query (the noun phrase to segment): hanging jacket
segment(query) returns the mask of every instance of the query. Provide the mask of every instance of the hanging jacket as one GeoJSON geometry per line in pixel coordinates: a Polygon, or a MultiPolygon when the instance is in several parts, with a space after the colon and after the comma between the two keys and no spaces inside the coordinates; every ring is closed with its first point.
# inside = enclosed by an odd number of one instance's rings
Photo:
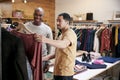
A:
{"type": "Polygon", "coordinates": [[[27,68],[26,63],[26,58],[24,49],[23,44],[20,38],[17,37],[11,34],[4,29],[2,27],[1,31],[2,29],[1,39],[2,47],[1,45],[2,49],[1,48],[2,52],[2,80],[28,80],[27,68]]]}

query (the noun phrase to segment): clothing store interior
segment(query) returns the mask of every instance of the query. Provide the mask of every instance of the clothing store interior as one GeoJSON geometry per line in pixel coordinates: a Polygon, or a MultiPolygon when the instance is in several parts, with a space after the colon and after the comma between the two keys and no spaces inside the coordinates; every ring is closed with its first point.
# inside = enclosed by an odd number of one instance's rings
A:
{"type": "Polygon", "coordinates": [[[0,45],[0,80],[120,80],[120,0],[0,0],[0,45]]]}

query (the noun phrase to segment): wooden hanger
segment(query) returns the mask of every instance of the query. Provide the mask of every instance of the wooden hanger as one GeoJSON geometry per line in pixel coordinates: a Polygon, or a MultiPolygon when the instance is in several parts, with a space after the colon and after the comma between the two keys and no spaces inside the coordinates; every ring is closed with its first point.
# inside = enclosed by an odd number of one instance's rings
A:
{"type": "Polygon", "coordinates": [[[25,27],[23,23],[19,23],[19,24],[16,28],[17,31],[21,33],[32,34],[33,34],[33,32],[29,30],[25,27]]]}

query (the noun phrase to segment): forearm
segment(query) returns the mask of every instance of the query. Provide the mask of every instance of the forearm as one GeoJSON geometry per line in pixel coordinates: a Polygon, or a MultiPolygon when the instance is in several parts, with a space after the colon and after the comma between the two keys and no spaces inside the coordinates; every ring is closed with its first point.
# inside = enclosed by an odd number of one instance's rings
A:
{"type": "Polygon", "coordinates": [[[35,37],[36,41],[46,43],[58,48],[65,48],[70,45],[71,42],[70,41],[66,39],[62,40],[55,40],[47,38],[41,35],[39,36],[40,35],[35,35],[35,37]]]}
{"type": "Polygon", "coordinates": [[[67,41],[61,40],[53,40],[46,38],[44,41],[44,42],[49,44],[55,47],[60,48],[65,48],[69,45],[65,42],[67,41]]]}
{"type": "Polygon", "coordinates": [[[52,55],[48,55],[48,60],[53,59],[55,58],[55,54],[50,54],[52,55]]]}
{"type": "Polygon", "coordinates": [[[47,61],[51,59],[55,58],[55,54],[50,54],[48,55],[43,57],[42,60],[43,61],[47,61]]]}

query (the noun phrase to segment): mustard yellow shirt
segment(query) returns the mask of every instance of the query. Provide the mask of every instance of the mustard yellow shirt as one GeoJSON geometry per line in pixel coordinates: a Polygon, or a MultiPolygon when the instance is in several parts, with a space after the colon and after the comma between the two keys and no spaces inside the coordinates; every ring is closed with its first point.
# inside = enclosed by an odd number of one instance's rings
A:
{"type": "Polygon", "coordinates": [[[68,29],[64,34],[62,34],[60,39],[63,40],[64,39],[68,39],[71,43],[71,45],[64,49],[57,48],[56,51],[55,60],[54,71],[54,75],[61,76],[72,76],[74,73],[74,68],[75,62],[76,52],[77,38],[76,34],[75,33],[72,29],[68,29]]]}
{"type": "Polygon", "coordinates": [[[115,31],[115,47],[118,43],[118,26],[116,26],[115,31]]]}

